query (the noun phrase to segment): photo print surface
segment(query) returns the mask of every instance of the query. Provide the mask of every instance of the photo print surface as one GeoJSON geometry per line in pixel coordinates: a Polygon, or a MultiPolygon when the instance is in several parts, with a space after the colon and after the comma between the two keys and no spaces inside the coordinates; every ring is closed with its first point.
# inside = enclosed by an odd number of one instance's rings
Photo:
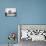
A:
{"type": "Polygon", "coordinates": [[[16,8],[5,8],[5,16],[16,16],[16,8]]]}

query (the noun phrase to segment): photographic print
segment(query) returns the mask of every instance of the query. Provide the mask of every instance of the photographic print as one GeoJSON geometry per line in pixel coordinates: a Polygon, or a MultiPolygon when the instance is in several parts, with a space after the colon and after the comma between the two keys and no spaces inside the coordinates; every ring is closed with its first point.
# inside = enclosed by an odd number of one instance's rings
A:
{"type": "Polygon", "coordinates": [[[5,16],[16,16],[16,8],[5,8],[5,16]]]}

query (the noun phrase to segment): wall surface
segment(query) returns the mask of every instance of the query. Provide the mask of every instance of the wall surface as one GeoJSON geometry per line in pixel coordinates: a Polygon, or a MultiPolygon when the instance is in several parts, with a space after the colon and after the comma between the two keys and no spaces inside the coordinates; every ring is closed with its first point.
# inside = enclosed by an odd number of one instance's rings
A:
{"type": "MultiPolygon", "coordinates": [[[[18,30],[17,29],[17,25],[20,24],[46,24],[46,0],[0,0],[0,44],[7,44],[8,43],[8,39],[7,39],[9,32],[16,32],[17,35],[18,30]],[[17,13],[16,17],[6,17],[4,13],[6,12],[4,12],[5,8],[11,8],[9,7],[13,8],[12,7],[17,9],[17,13]]],[[[17,44],[17,40],[16,38],[16,42],[17,44]]]]}

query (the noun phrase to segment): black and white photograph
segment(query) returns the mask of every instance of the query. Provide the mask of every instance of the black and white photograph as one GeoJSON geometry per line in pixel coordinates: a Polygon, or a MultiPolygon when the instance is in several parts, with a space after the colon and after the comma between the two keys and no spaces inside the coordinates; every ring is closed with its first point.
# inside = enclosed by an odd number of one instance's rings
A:
{"type": "Polygon", "coordinates": [[[16,8],[5,8],[5,16],[16,16],[16,8]]]}

